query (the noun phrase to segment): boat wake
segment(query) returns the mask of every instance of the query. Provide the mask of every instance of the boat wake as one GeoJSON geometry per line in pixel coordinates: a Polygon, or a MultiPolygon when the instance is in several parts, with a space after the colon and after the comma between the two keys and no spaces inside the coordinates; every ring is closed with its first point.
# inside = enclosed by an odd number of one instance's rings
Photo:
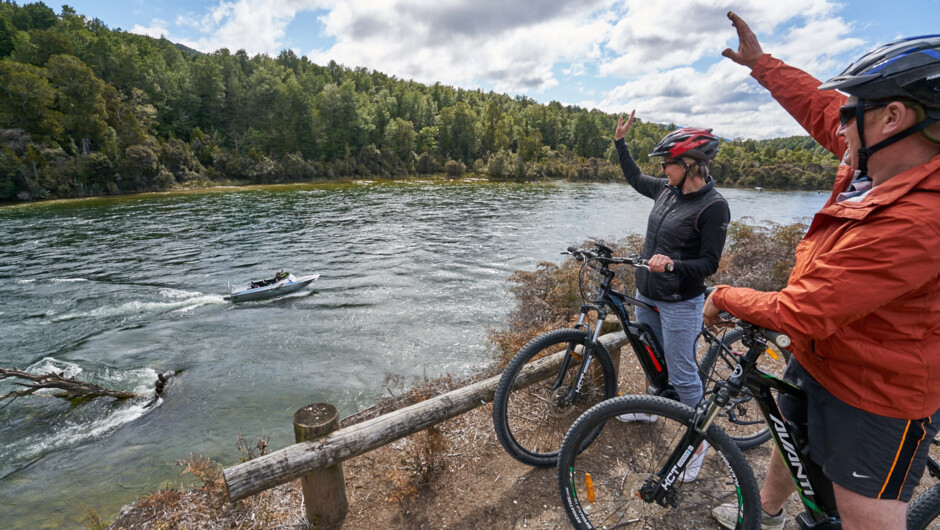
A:
{"type": "Polygon", "coordinates": [[[153,313],[188,312],[202,306],[226,303],[223,296],[198,292],[183,291],[169,288],[161,288],[158,292],[161,299],[149,301],[138,300],[126,302],[121,305],[100,307],[89,311],[79,311],[67,313],[54,317],[52,321],[64,321],[85,318],[110,318],[153,313]]]}

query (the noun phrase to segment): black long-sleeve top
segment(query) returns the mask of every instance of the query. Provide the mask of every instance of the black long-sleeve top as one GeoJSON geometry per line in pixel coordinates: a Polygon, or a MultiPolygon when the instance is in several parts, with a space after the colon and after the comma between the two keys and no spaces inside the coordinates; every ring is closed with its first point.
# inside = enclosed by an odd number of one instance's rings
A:
{"type": "Polygon", "coordinates": [[[643,295],[660,300],[682,300],[694,297],[704,292],[704,278],[717,271],[726,238],[727,226],[730,220],[730,212],[727,202],[714,188],[714,181],[709,177],[702,189],[684,195],[675,187],[668,186],[668,180],[643,174],[633,159],[624,141],[619,139],[615,143],[620,164],[625,180],[641,194],[656,201],[649,219],[642,257],[648,258],[655,254],[664,254],[674,261],[674,275],[652,273],[637,269],[637,285],[643,295]]]}

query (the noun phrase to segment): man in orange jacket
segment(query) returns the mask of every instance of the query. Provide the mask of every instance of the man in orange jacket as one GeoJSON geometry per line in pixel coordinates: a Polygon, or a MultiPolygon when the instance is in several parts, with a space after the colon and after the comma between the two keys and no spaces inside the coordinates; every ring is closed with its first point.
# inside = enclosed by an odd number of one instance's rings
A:
{"type": "MultiPolygon", "coordinates": [[[[751,74],[821,145],[842,158],[831,196],[816,216],[796,252],[796,263],[786,287],[777,293],[721,286],[705,301],[704,323],[716,324],[720,309],[757,325],[787,333],[793,340],[793,356],[785,377],[806,389],[809,407],[801,411],[781,402],[782,414],[807,424],[811,457],[832,481],[844,528],[904,528],[907,503],[924,470],[929,444],[940,422],[940,146],[940,35],[901,40],[871,51],[826,84],[762,52],[758,39],[739,16],[728,13],[739,36],[739,50],[726,49],[722,55],[751,69],[751,74]]],[[[783,503],[795,489],[782,458],[773,457],[761,493],[764,529],[784,527],[783,503]]],[[[722,525],[733,529],[736,512],[717,507],[713,513],[722,525]]]]}

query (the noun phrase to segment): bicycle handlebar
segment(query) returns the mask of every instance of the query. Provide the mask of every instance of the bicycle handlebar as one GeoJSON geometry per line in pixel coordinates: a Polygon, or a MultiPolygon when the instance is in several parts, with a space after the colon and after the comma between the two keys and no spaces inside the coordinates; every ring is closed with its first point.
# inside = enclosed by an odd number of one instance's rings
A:
{"type": "MultiPolygon", "coordinates": [[[[785,350],[790,346],[792,342],[789,336],[783,333],[754,325],[734,316],[726,311],[720,311],[718,316],[724,321],[729,323],[733,323],[737,322],[744,325],[751,326],[759,333],[778,347],[785,350]]],[[[710,295],[715,289],[715,287],[708,287],[705,292],[706,296],[710,295]]]]}
{"type": "MultiPolygon", "coordinates": [[[[598,248],[602,250],[606,255],[599,254],[587,249],[581,249],[570,245],[563,254],[568,254],[572,255],[580,262],[585,258],[593,259],[608,264],[626,264],[642,268],[649,270],[649,260],[643,259],[636,255],[628,257],[615,257],[611,255],[612,250],[605,246],[597,244],[598,248]]],[[[673,272],[675,266],[671,263],[666,265],[666,272],[673,272]]]]}
{"type": "Polygon", "coordinates": [[[761,328],[761,332],[764,336],[770,340],[777,346],[782,349],[786,349],[790,346],[792,341],[789,336],[783,333],[763,328],[761,328]]]}

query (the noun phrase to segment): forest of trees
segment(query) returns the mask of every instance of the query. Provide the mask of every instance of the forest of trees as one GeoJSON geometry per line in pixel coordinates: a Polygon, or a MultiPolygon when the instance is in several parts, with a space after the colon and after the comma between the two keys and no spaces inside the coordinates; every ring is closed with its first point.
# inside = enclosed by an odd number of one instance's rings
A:
{"type": "MultiPolygon", "coordinates": [[[[558,103],[540,104],[529,98],[406,81],[374,71],[335,64],[317,65],[287,50],[275,58],[224,49],[206,55],[168,41],[110,29],[98,19],[90,19],[63,5],[59,14],[41,2],[25,4],[4,0],[0,2],[0,201],[110,194],[212,184],[216,182],[259,183],[293,182],[365,176],[396,177],[440,173],[456,177],[469,172],[492,179],[620,180],[612,138],[617,116],[558,103]]],[[[723,145],[711,169],[719,185],[789,189],[828,189],[837,160],[811,139],[803,136],[762,141],[732,140],[723,145]]],[[[627,141],[646,172],[654,174],[654,165],[645,155],[672,126],[636,122],[627,141]]]]}

